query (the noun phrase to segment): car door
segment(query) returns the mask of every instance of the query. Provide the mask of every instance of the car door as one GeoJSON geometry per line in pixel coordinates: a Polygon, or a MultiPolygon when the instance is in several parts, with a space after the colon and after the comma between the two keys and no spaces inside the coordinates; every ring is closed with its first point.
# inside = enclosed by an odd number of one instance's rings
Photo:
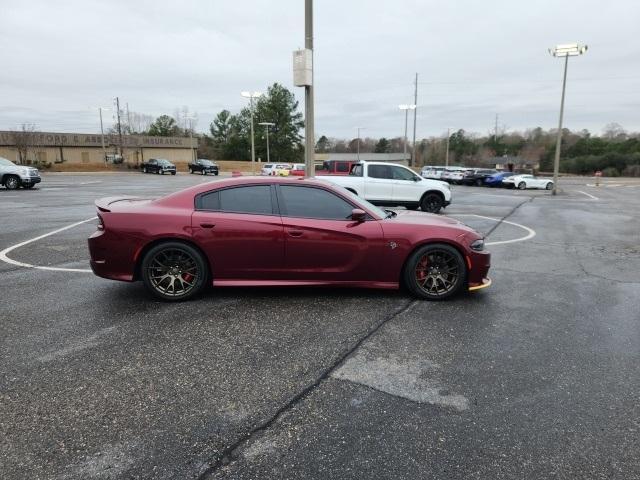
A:
{"type": "Polygon", "coordinates": [[[333,192],[318,186],[287,185],[278,185],[278,202],[280,207],[285,235],[285,266],[289,280],[309,281],[313,282],[332,281],[357,282],[362,281],[380,281],[380,262],[385,262],[385,257],[388,253],[385,248],[383,232],[379,220],[371,218],[363,222],[354,222],[351,218],[352,210],[358,206],[333,192]]]}
{"type": "Polygon", "coordinates": [[[395,202],[407,203],[412,202],[418,202],[420,199],[424,188],[419,177],[409,169],[401,166],[390,166],[393,177],[393,182],[392,197],[395,202]]]}
{"type": "Polygon", "coordinates": [[[196,207],[192,217],[193,238],[210,259],[214,283],[218,280],[268,280],[280,277],[284,263],[284,238],[282,222],[277,210],[273,185],[258,184],[218,189],[196,196],[196,207]]]}
{"type": "Polygon", "coordinates": [[[391,202],[393,199],[393,173],[389,165],[369,164],[371,165],[366,165],[368,178],[365,179],[365,191],[364,196],[367,200],[377,202],[391,202]]]}
{"type": "Polygon", "coordinates": [[[147,170],[152,173],[156,173],[157,171],[157,161],[154,159],[150,159],[147,165],[147,170]]]}

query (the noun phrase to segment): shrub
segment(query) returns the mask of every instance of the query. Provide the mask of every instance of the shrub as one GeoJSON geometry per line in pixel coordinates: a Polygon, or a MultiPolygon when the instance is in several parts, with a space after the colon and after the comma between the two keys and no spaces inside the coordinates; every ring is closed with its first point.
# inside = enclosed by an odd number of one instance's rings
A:
{"type": "Polygon", "coordinates": [[[618,177],[621,175],[620,174],[617,168],[613,167],[606,167],[602,172],[603,176],[608,177],[618,177]]]}

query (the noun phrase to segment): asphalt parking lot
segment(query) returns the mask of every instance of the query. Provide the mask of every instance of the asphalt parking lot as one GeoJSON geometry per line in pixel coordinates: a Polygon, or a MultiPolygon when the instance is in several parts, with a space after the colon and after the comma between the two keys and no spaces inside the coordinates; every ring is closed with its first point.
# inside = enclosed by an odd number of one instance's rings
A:
{"type": "Polygon", "coordinates": [[[404,292],[326,289],[219,289],[188,303],[169,304],[156,301],[139,285],[102,280],[88,272],[87,236],[96,229],[93,219],[34,241],[42,235],[94,217],[94,198],[121,194],[158,195],[213,178],[180,174],[175,177],[133,174],[46,175],[36,190],[0,191],[0,250],[14,247],[0,263],[2,285],[0,355],[0,469],[5,479],[226,478],[498,478],[640,478],[640,181],[610,180],[596,188],[590,179],[566,178],[556,198],[548,192],[454,187],[453,204],[444,211],[485,233],[492,255],[492,288],[439,303],[415,301],[404,292]]]}

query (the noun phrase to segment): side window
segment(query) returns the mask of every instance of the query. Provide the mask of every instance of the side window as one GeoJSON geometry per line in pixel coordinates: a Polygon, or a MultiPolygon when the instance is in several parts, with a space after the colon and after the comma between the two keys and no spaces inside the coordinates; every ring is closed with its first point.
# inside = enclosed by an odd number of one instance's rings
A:
{"type": "Polygon", "coordinates": [[[209,210],[216,210],[226,212],[257,214],[269,215],[273,214],[271,198],[271,189],[269,185],[259,185],[255,186],[250,186],[231,188],[208,193],[199,197],[196,205],[198,209],[209,210]]]}
{"type": "Polygon", "coordinates": [[[392,167],[388,167],[392,169],[393,174],[393,178],[397,180],[413,180],[415,176],[412,172],[408,170],[401,167],[394,166],[392,167]]]}
{"type": "Polygon", "coordinates": [[[337,172],[348,172],[349,170],[349,163],[347,162],[337,162],[336,169],[337,172]]]}
{"type": "Polygon", "coordinates": [[[362,177],[363,175],[363,166],[358,164],[356,164],[352,166],[350,173],[351,176],[355,176],[362,177]]]}
{"type": "Polygon", "coordinates": [[[336,195],[323,189],[299,186],[280,185],[280,191],[283,199],[287,217],[315,218],[319,219],[346,220],[351,218],[351,214],[354,207],[348,202],[336,195]]]}
{"type": "Polygon", "coordinates": [[[389,166],[385,165],[368,165],[368,173],[369,177],[373,178],[386,179],[392,179],[393,175],[391,170],[389,166]]]}
{"type": "Polygon", "coordinates": [[[151,159],[149,162],[149,164],[153,165],[157,163],[157,161],[155,159],[151,159]]]}

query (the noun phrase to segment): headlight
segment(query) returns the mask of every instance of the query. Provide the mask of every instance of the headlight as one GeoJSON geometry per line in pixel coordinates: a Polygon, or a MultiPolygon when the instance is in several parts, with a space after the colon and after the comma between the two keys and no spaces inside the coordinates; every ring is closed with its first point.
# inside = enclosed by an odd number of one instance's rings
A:
{"type": "Polygon", "coordinates": [[[484,239],[479,239],[474,241],[470,244],[470,248],[475,251],[483,251],[484,249],[484,239]]]}

